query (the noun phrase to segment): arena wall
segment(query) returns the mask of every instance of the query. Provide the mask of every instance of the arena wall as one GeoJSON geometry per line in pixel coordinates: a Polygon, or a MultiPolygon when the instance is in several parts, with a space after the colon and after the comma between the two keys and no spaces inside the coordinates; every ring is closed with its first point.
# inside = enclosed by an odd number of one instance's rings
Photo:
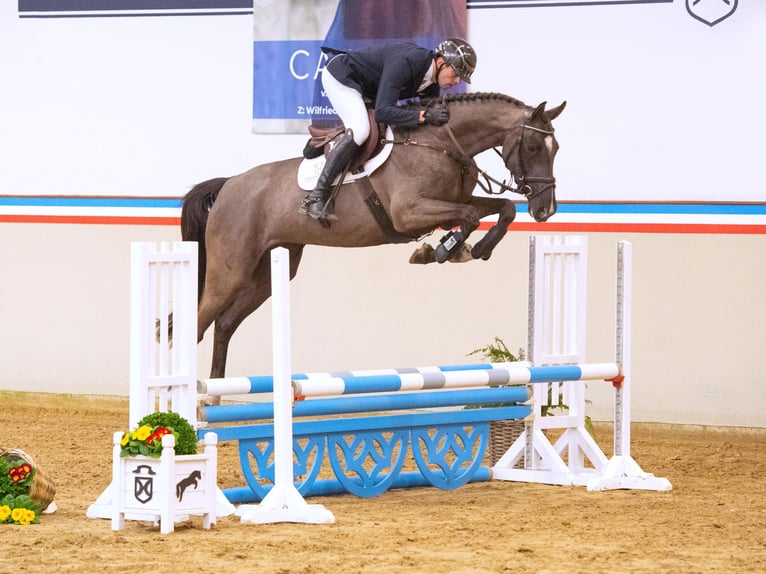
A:
{"type": "MultiPolygon", "coordinates": [[[[91,196],[180,197],[196,182],[295,154],[304,136],[250,133],[252,16],[36,19],[19,17],[14,2],[0,6],[0,71],[14,89],[3,90],[0,196],[91,196]]],[[[755,105],[764,88],[746,75],[709,86],[715,99],[740,107],[734,118],[728,105],[669,122],[694,99],[668,71],[658,78],[643,77],[642,97],[619,101],[607,78],[576,74],[564,43],[557,46],[562,58],[551,74],[532,75],[533,43],[556,40],[527,25],[545,15],[518,10],[469,12],[472,38],[483,60],[473,88],[510,93],[526,101],[570,102],[556,125],[562,148],[557,163],[560,197],[571,202],[593,194],[599,200],[667,193],[662,198],[710,200],[725,192],[731,201],[760,205],[765,194],[757,173],[758,137],[766,123],[755,105]],[[621,154],[592,156],[587,145],[615,126],[620,137],[611,143],[621,154]],[[736,124],[735,133],[710,131],[707,127],[718,122],[736,124]],[[716,181],[721,161],[732,181],[716,181]],[[507,44],[500,36],[501,31],[524,42],[507,44]],[[643,168],[656,163],[662,167],[658,175],[643,168]],[[724,112],[727,122],[709,117],[724,112]]],[[[626,239],[634,243],[634,420],[736,426],[765,426],[766,389],[756,361],[764,342],[766,269],[764,232],[638,233],[631,227],[612,233],[587,230],[590,247],[588,361],[612,360],[615,241],[626,239]]],[[[421,267],[406,263],[416,244],[360,249],[307,248],[293,291],[293,360],[296,371],[315,371],[464,362],[467,353],[499,336],[512,348],[526,345],[527,231],[511,231],[489,262],[421,267]]],[[[58,223],[16,220],[6,208],[0,227],[3,279],[0,284],[3,324],[0,330],[0,390],[126,395],[128,388],[129,246],[131,241],[173,241],[181,238],[176,225],[147,225],[111,220],[58,223]]],[[[687,16],[676,0],[673,14],[646,39],[667,48],[671,22],[731,53],[744,47],[737,63],[713,62],[741,68],[764,51],[752,32],[766,11],[742,2],[738,45],[722,48],[712,31],[687,16]]],[[[270,317],[268,305],[249,318],[235,337],[230,352],[229,375],[259,374],[270,371],[270,317]]],[[[602,420],[611,417],[611,392],[590,383],[592,416],[602,420]]],[[[210,332],[200,347],[199,373],[207,373],[210,357],[210,332]]],[[[643,5],[648,17],[667,16],[669,7],[643,5]]],[[[596,8],[566,8],[594,15],[588,30],[599,29],[596,8]]],[[[599,10],[635,10],[639,7],[608,6],[599,10]]],[[[646,64],[634,68],[648,75],[646,64]]]]}

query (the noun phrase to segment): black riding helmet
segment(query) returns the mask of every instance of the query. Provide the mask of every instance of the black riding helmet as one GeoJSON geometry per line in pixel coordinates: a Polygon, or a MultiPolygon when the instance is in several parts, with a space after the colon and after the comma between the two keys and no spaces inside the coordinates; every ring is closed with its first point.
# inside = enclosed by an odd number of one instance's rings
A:
{"type": "Polygon", "coordinates": [[[475,69],[476,65],[476,54],[472,46],[464,40],[457,38],[448,38],[440,43],[435,50],[436,56],[442,56],[444,60],[444,64],[453,68],[462,81],[468,84],[471,84],[471,76],[475,69]]]}

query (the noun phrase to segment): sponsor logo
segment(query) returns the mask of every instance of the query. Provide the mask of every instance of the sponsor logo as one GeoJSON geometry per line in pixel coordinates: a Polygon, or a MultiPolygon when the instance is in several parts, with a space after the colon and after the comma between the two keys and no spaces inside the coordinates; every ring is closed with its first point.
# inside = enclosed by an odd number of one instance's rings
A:
{"type": "Polygon", "coordinates": [[[148,503],[153,497],[153,476],[156,474],[149,465],[139,465],[132,473],[137,475],[134,478],[134,496],[137,501],[143,504],[148,503]]]}
{"type": "Polygon", "coordinates": [[[686,8],[688,13],[694,18],[712,27],[732,15],[735,11],[738,4],[738,0],[686,0],[686,8]]]}

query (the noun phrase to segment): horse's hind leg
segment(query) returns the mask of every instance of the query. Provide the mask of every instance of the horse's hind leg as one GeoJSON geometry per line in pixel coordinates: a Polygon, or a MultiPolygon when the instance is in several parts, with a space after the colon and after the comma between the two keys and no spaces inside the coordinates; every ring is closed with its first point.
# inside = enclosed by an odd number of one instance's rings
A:
{"type": "MultiPolygon", "coordinates": [[[[260,258],[250,283],[239,287],[235,296],[227,307],[223,309],[215,320],[212,360],[210,378],[221,378],[225,376],[226,364],[229,344],[232,336],[242,322],[271,296],[271,279],[270,258],[268,252],[260,258]]],[[[288,249],[290,257],[290,279],[295,277],[301,259],[304,245],[288,245],[288,249]]]]}

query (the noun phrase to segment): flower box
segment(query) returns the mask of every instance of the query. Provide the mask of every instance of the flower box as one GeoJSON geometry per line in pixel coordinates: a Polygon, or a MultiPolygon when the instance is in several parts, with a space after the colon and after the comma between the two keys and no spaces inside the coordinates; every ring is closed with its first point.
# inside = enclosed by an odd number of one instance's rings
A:
{"type": "Polygon", "coordinates": [[[203,515],[203,528],[209,529],[216,520],[217,467],[217,434],[210,432],[204,436],[204,452],[199,454],[175,455],[175,438],[171,433],[162,437],[162,452],[160,458],[142,455],[121,456],[123,432],[116,432],[114,436],[113,461],[113,484],[115,491],[113,498],[112,530],[122,530],[125,519],[159,522],[162,535],[173,532],[175,522],[187,519],[191,515],[203,515]]]}

